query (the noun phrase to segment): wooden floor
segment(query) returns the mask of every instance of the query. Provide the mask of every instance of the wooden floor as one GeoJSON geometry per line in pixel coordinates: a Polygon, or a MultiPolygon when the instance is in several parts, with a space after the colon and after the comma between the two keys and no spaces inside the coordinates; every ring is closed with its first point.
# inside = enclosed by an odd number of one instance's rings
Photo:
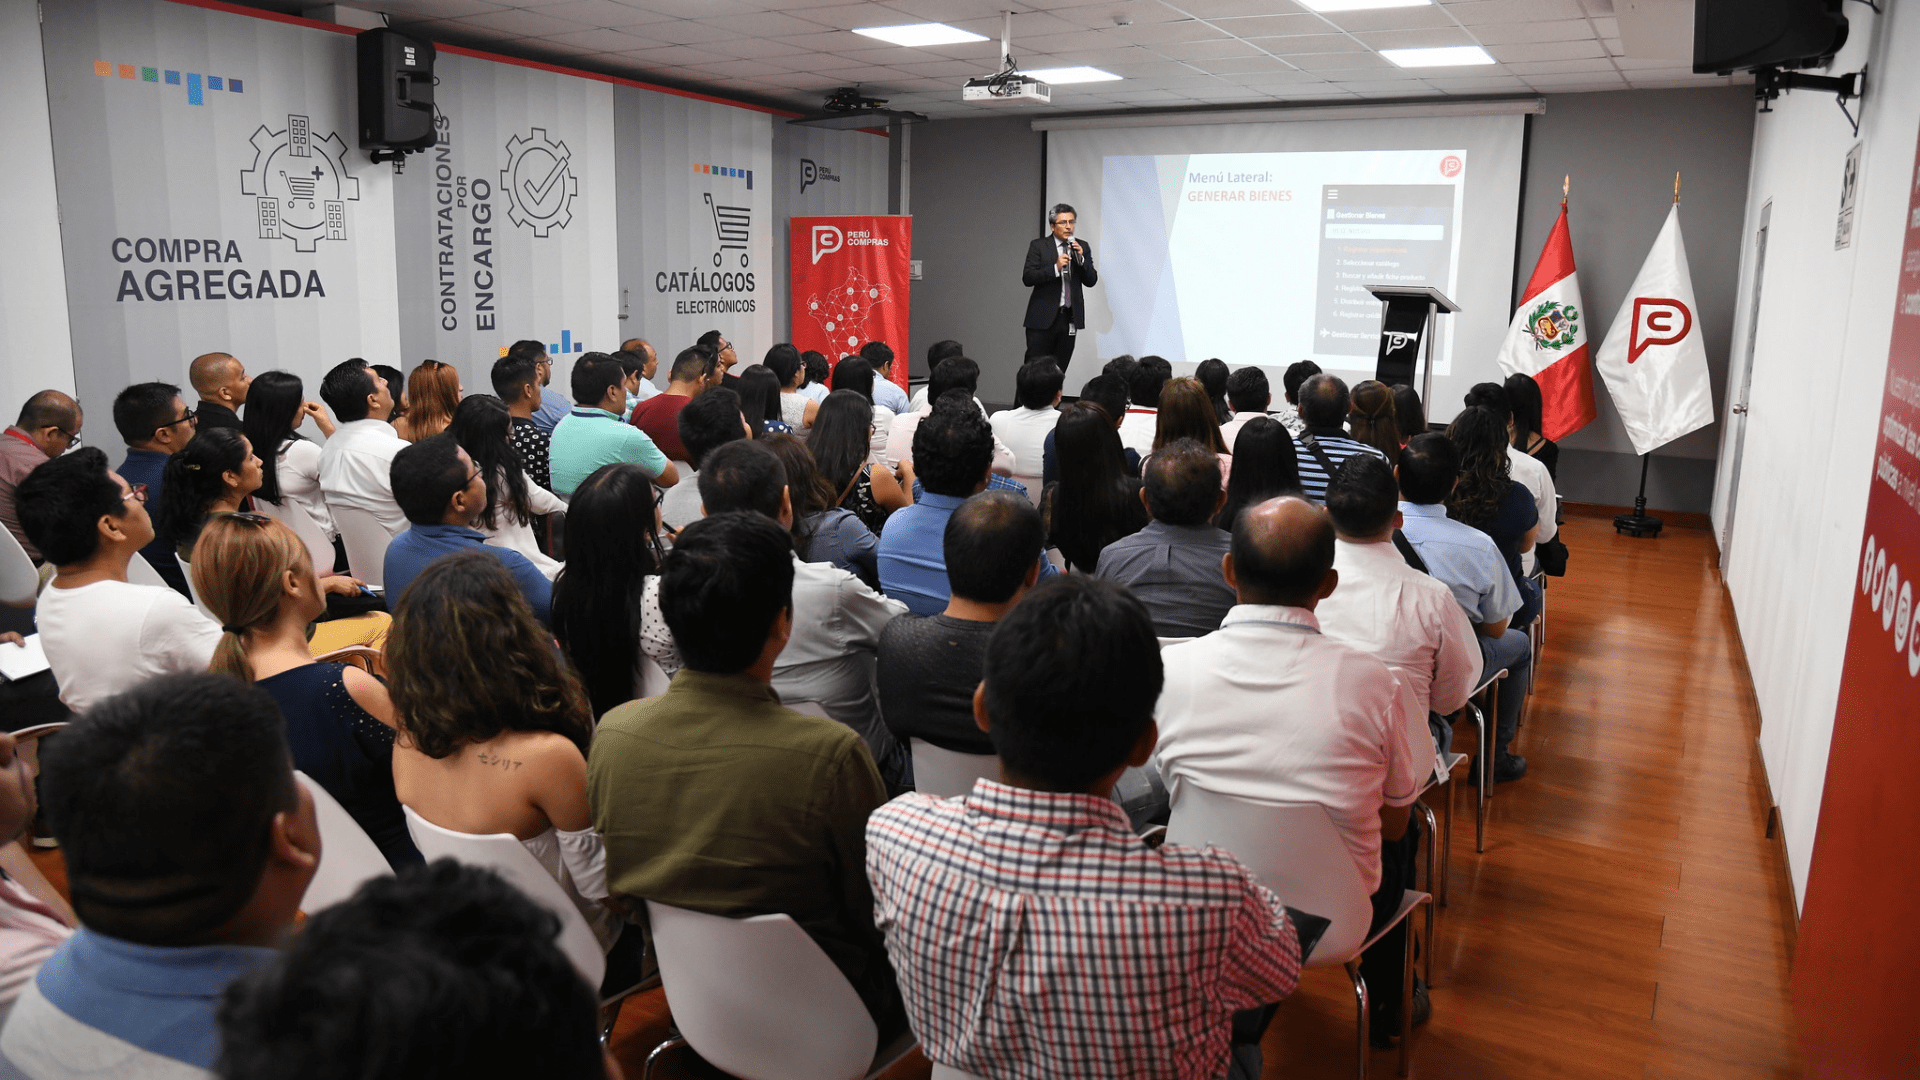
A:
{"type": "MultiPolygon", "coordinates": [[[[1470,788],[1462,788],[1453,847],[1450,905],[1438,917],[1432,1022],[1415,1037],[1414,1075],[1435,1078],[1774,1078],[1800,1075],[1788,986],[1792,911],[1774,842],[1763,836],[1769,801],[1755,746],[1758,724],[1729,603],[1719,580],[1712,540],[1703,529],[1671,528],[1655,541],[1617,537],[1606,519],[1570,517],[1562,532],[1572,552],[1569,574],[1549,586],[1547,646],[1530,710],[1513,748],[1531,762],[1527,778],[1497,787],[1485,854],[1474,853],[1470,788]]],[[[1281,1009],[1265,1042],[1268,1078],[1310,1080],[1353,1075],[1351,994],[1342,972],[1313,971],[1281,1009]]],[[[624,1009],[613,1046],[629,1080],[638,1080],[648,1051],[666,1034],[666,1005],[657,991],[624,1009]]],[[[930,1068],[918,1055],[889,1072],[891,1080],[921,1080],[930,1068]]],[[[1392,1077],[1398,1053],[1375,1052],[1371,1074],[1392,1077]]],[[[677,1052],[665,1058],[655,1077],[682,1078],[677,1052]]]]}

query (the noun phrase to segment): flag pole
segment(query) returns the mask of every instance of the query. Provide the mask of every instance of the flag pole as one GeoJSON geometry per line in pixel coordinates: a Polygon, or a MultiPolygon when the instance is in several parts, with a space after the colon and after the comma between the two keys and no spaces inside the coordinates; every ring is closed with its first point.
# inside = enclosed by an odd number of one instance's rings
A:
{"type": "MultiPolygon", "coordinates": [[[[1650,454],[1641,455],[1642,465],[1639,486],[1632,514],[1616,515],[1614,522],[1617,533],[1635,537],[1648,538],[1657,537],[1664,526],[1659,518],[1646,515],[1646,486],[1650,462],[1650,454]]],[[[1676,170],[1673,192],[1673,203],[1676,207],[1680,201],[1681,187],[1681,173],[1676,170]]]]}

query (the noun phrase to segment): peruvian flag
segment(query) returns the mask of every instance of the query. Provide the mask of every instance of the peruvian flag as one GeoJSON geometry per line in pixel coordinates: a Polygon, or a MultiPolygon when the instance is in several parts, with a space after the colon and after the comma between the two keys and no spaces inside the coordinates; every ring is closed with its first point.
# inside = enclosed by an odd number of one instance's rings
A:
{"type": "Polygon", "coordinates": [[[1592,421],[1596,415],[1584,313],[1579,291],[1565,201],[1528,283],[1496,361],[1504,373],[1530,375],[1539,385],[1543,400],[1543,436],[1558,441],[1592,421]]]}

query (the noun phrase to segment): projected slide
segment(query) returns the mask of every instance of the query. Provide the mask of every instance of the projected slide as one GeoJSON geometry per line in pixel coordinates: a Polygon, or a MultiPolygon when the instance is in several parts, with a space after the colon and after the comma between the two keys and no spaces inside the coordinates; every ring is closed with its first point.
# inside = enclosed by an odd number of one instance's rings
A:
{"type": "MultiPolygon", "coordinates": [[[[1312,358],[1328,369],[1371,372],[1377,345],[1381,304],[1364,290],[1369,283],[1433,286],[1454,294],[1460,259],[1459,234],[1469,167],[1466,149],[1105,156],[1102,167],[1100,281],[1111,316],[1111,330],[1096,335],[1099,356],[1159,354],[1179,365],[1218,356],[1234,363],[1281,365],[1312,358]]],[[[1446,336],[1441,337],[1436,368],[1445,371],[1446,336]]]]}

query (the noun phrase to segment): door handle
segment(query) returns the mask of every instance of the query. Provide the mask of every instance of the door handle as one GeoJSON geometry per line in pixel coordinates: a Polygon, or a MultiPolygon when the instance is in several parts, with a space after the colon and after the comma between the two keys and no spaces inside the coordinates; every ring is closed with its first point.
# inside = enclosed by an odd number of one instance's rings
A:
{"type": "Polygon", "coordinates": [[[1743,415],[1748,413],[1748,405],[1745,403],[1739,403],[1731,406],[1730,412],[1736,415],[1743,415]]]}

